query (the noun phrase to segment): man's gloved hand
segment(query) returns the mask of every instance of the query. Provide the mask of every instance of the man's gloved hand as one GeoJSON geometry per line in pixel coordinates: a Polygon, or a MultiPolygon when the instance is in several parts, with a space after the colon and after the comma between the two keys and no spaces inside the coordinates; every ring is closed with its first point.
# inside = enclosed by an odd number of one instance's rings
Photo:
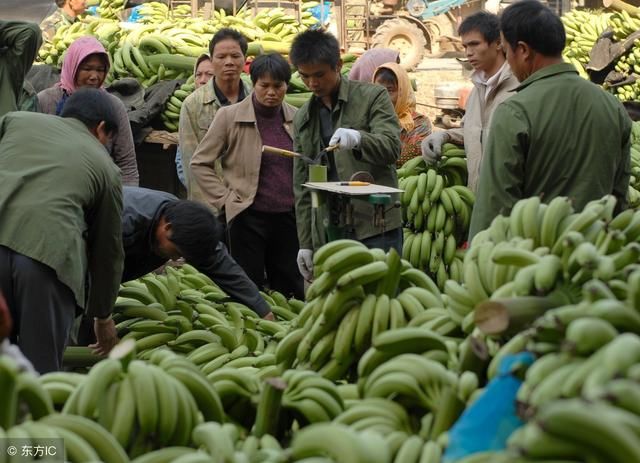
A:
{"type": "Polygon", "coordinates": [[[309,249],[300,249],[297,256],[297,264],[300,272],[303,277],[306,281],[311,282],[313,278],[313,251],[309,249]]]}
{"type": "Polygon", "coordinates": [[[329,145],[339,145],[341,149],[354,149],[358,147],[360,143],[361,139],[361,135],[359,131],[352,129],[340,128],[335,131],[330,140],[329,145]]]}
{"type": "Polygon", "coordinates": [[[422,156],[428,166],[434,164],[440,159],[442,152],[442,145],[446,143],[450,140],[450,135],[445,131],[436,131],[431,134],[422,141],[421,146],[422,156]]]}

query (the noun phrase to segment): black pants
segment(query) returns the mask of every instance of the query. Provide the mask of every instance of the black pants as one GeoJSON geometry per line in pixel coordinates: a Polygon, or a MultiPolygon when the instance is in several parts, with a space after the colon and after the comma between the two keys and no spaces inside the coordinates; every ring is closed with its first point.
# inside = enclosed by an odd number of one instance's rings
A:
{"type": "Polygon", "coordinates": [[[251,280],[261,289],[267,286],[288,296],[292,295],[299,299],[304,299],[304,286],[302,277],[298,270],[296,260],[299,247],[296,228],[295,216],[294,212],[280,213],[268,213],[257,211],[249,208],[234,218],[229,226],[228,235],[230,252],[232,256],[245,271],[251,280]]]}
{"type": "Polygon", "coordinates": [[[0,246],[0,290],[6,299],[13,321],[11,341],[19,346],[23,353],[32,363],[39,373],[61,370],[64,351],[76,312],[77,307],[73,293],[68,287],[59,281],[54,270],[43,264],[3,246],[0,246]]]}

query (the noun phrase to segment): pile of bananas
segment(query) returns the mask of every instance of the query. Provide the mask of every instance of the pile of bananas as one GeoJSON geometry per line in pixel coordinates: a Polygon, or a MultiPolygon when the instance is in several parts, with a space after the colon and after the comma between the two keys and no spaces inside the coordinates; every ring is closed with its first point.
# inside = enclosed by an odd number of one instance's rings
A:
{"type": "Polygon", "coordinates": [[[640,427],[640,256],[640,211],[630,209],[614,215],[616,200],[608,195],[575,212],[570,200],[561,196],[544,205],[537,196],[517,202],[509,216],[500,216],[473,240],[463,259],[462,281],[446,280],[443,292],[429,276],[392,251],[370,250],[351,240],[334,241],[314,254],[314,278],[304,303],[275,292],[262,293],[277,318],[273,322],[260,319],[249,309],[229,299],[212,281],[189,266],[165,268],[164,274],[150,274],[122,285],[114,314],[120,336],[124,338],[108,358],[97,362],[87,373],[57,372],[37,377],[21,371],[9,358],[0,356],[0,437],[25,438],[35,443],[46,437],[64,437],[69,461],[160,462],[263,462],[304,461],[405,463],[440,462],[449,442],[448,430],[479,396],[505,356],[527,350],[537,358],[525,373],[518,397],[524,426],[510,437],[507,450],[476,455],[462,462],[581,461],[596,454],[601,462],[640,462],[637,434],[640,427]]]}
{"type": "Polygon", "coordinates": [[[640,121],[638,121],[633,123],[630,139],[631,144],[630,155],[630,159],[631,173],[628,196],[630,207],[636,207],[640,206],[640,121]]]}
{"type": "Polygon", "coordinates": [[[279,344],[276,353],[277,363],[286,368],[291,366],[317,371],[327,379],[337,380],[354,375],[352,369],[359,357],[381,333],[387,330],[403,327],[424,311],[426,307],[442,305],[438,288],[427,275],[413,268],[393,250],[386,254],[378,249],[369,250],[359,242],[348,240],[339,240],[327,244],[314,254],[314,267],[315,279],[307,293],[308,303],[292,323],[292,329],[279,344]]]}
{"type": "Polygon", "coordinates": [[[165,109],[161,114],[161,119],[165,127],[172,132],[178,132],[181,107],[184,101],[195,89],[195,80],[193,75],[186,80],[186,82],[176,89],[165,105],[165,109]]]}
{"type": "Polygon", "coordinates": [[[102,18],[107,19],[119,19],[119,16],[124,10],[127,0],[100,0],[97,10],[98,15],[102,18]]]}
{"type": "Polygon", "coordinates": [[[160,347],[184,355],[208,378],[221,367],[234,368],[252,367],[258,378],[275,371],[275,350],[279,340],[286,336],[289,320],[295,319],[303,305],[301,301],[289,300],[276,291],[264,295],[279,323],[262,319],[254,312],[242,304],[231,301],[212,281],[187,264],[178,270],[171,267],[166,268],[166,275],[151,274],[123,285],[115,304],[113,316],[120,338],[134,340],[138,359],[150,359],[160,347]]]}
{"type": "MultiPolygon", "coordinates": [[[[567,39],[566,47],[563,52],[564,60],[574,65],[582,77],[589,79],[585,66],[589,63],[591,50],[600,36],[606,31],[612,32],[612,39],[616,42],[624,41],[631,34],[640,29],[640,12],[632,13],[623,10],[611,12],[607,12],[600,10],[579,10],[573,9],[563,15],[561,19],[564,25],[567,39]]],[[[626,77],[633,77],[640,73],[640,41],[636,41],[631,49],[617,60],[615,64],[615,70],[626,77]]],[[[637,95],[640,94],[640,83],[633,78],[624,84],[616,86],[610,90],[622,101],[633,101],[638,99],[637,95]]]]}
{"type": "Polygon", "coordinates": [[[567,43],[563,53],[565,60],[573,64],[576,68],[581,76],[588,78],[585,67],[589,62],[591,50],[600,35],[609,28],[610,20],[615,14],[573,9],[561,16],[565,29],[567,43]]]}
{"type": "Polygon", "coordinates": [[[457,250],[466,240],[472,209],[475,199],[473,192],[466,187],[467,181],[466,159],[464,150],[451,143],[443,144],[442,156],[436,165],[427,167],[420,156],[407,161],[398,171],[399,187],[404,190],[401,198],[404,226],[403,258],[407,259],[414,267],[426,272],[435,279],[442,290],[448,278],[461,282],[463,273],[462,264],[463,251],[457,250]]]}

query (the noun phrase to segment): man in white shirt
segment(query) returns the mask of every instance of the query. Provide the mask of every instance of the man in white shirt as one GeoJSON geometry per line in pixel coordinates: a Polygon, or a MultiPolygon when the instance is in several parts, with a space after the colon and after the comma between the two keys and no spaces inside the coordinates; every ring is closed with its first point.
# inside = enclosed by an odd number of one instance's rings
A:
{"type": "Polygon", "coordinates": [[[494,14],[482,11],[466,18],[461,24],[458,31],[469,62],[476,69],[471,77],[474,87],[467,101],[466,109],[461,128],[434,132],[422,141],[422,155],[428,164],[434,163],[441,155],[443,144],[449,142],[464,146],[467,155],[468,167],[468,187],[476,192],[483,152],[482,144],[487,137],[492,114],[497,105],[509,97],[519,83],[510,71],[500,39],[499,18],[494,14]]]}

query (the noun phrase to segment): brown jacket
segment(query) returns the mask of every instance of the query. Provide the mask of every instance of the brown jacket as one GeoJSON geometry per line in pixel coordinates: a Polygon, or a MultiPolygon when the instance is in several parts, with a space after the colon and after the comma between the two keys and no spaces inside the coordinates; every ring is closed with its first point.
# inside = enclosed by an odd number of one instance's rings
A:
{"type": "MultiPolygon", "coordinates": [[[[256,123],[256,119],[251,94],[241,102],[230,106],[221,107],[217,112],[206,134],[197,147],[190,162],[191,172],[202,192],[205,201],[219,211],[224,210],[228,222],[252,204],[257,190],[260,171],[262,141],[256,123]],[[220,158],[223,176],[216,172],[215,163],[220,158]]],[[[283,102],[284,120],[284,127],[293,140],[293,118],[297,108],[283,102]]]]}

